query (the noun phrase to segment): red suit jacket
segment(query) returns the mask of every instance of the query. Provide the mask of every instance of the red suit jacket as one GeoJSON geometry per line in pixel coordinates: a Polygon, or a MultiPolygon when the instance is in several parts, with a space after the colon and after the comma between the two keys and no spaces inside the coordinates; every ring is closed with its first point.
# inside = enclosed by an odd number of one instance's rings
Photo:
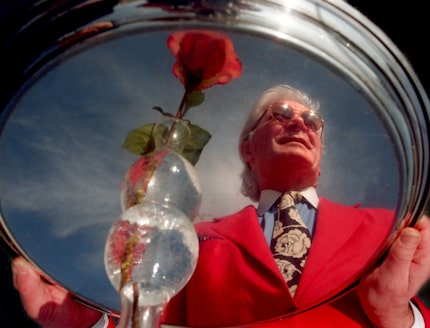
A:
{"type": "MultiPolygon", "coordinates": [[[[250,205],[237,213],[227,217],[197,224],[196,228],[200,241],[199,259],[195,272],[185,288],[169,302],[163,322],[167,324],[180,325],[195,327],[244,325],[281,316],[290,312],[315,304],[340,291],[356,280],[370,262],[374,263],[375,255],[381,256],[380,250],[390,234],[394,223],[394,212],[381,209],[363,209],[337,204],[321,197],[319,205],[317,221],[311,249],[294,299],[290,295],[288,288],[276,265],[259,224],[255,208],[250,205]]],[[[364,314],[353,289],[340,298],[330,303],[305,312],[284,321],[274,321],[269,326],[275,325],[286,326],[289,319],[294,327],[372,327],[364,314]]],[[[430,324],[430,312],[418,303],[426,321],[430,324]]]]}

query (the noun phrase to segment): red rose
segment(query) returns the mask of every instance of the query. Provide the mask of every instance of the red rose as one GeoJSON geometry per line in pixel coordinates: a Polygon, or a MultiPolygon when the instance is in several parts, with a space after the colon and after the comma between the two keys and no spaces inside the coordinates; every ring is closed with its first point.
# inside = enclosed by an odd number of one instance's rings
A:
{"type": "Polygon", "coordinates": [[[232,79],[240,76],[242,69],[241,63],[234,50],[233,44],[229,38],[222,34],[210,31],[180,31],[169,36],[167,43],[168,46],[177,60],[172,68],[175,75],[184,85],[187,92],[206,89],[216,84],[226,84],[232,79]]]}

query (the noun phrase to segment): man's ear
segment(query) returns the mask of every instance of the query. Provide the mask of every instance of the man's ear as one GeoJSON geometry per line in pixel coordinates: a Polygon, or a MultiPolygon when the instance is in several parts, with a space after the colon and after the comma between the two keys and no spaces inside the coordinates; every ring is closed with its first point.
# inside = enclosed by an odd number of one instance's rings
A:
{"type": "Polygon", "coordinates": [[[249,163],[252,161],[253,157],[252,150],[251,152],[250,146],[250,142],[249,137],[241,142],[239,148],[241,157],[244,162],[249,163]]]}

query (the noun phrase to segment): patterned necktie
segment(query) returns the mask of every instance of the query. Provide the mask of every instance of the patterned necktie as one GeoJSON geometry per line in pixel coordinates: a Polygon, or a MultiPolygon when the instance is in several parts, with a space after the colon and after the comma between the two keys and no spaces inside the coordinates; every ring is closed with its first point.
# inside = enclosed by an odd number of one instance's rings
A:
{"type": "Polygon", "coordinates": [[[271,250],[275,260],[283,276],[289,287],[291,295],[294,297],[297,287],[311,244],[311,237],[309,231],[303,222],[295,206],[302,198],[301,194],[294,192],[287,192],[282,195],[278,206],[278,210],[271,242],[271,250]]]}

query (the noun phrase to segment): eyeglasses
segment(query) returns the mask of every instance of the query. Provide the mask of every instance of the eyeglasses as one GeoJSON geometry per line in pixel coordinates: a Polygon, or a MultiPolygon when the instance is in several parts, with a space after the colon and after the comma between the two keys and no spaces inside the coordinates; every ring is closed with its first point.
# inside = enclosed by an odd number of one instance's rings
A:
{"type": "MultiPolygon", "coordinates": [[[[264,112],[260,117],[251,130],[253,132],[260,124],[274,119],[282,123],[286,123],[292,119],[296,113],[293,108],[289,104],[282,102],[275,102],[270,105],[264,112]]],[[[300,113],[300,117],[302,118],[305,125],[308,129],[322,136],[322,132],[324,124],[324,121],[318,113],[313,110],[307,110],[300,113]]]]}

